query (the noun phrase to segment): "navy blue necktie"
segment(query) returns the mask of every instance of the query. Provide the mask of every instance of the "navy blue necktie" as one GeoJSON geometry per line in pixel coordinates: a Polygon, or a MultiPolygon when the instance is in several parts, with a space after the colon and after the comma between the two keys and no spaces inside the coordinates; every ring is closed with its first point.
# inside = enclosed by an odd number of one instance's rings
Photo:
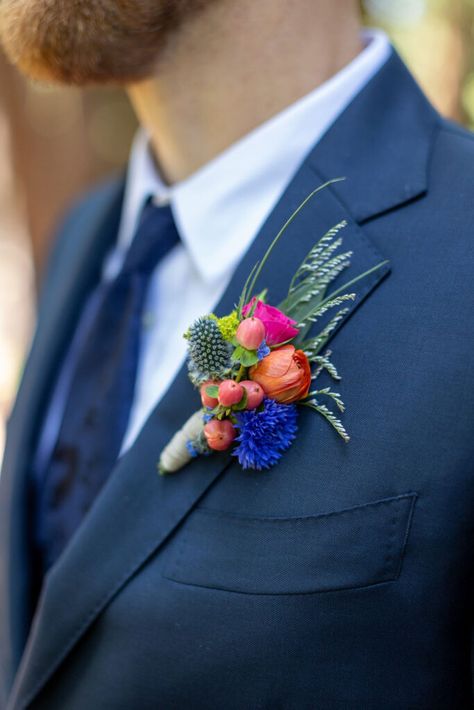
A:
{"type": "Polygon", "coordinates": [[[61,554],[83,519],[113,469],[119,455],[129,418],[133,398],[139,353],[145,298],[151,275],[158,263],[179,240],[170,207],[155,207],[150,200],[144,208],[138,228],[120,273],[113,281],[101,284],[95,295],[96,301],[74,366],[72,380],[56,445],[47,469],[40,478],[40,485],[36,498],[35,540],[39,555],[40,574],[44,575],[61,554]]]}

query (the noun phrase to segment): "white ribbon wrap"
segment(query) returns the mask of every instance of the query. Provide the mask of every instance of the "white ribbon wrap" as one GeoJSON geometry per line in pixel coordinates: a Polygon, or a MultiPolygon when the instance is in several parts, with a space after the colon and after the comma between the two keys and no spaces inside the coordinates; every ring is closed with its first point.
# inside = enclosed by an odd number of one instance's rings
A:
{"type": "Polygon", "coordinates": [[[178,432],[176,432],[161,454],[159,464],[159,471],[164,474],[176,472],[185,466],[193,458],[187,447],[187,442],[197,438],[204,428],[203,415],[202,408],[192,415],[178,432]]]}

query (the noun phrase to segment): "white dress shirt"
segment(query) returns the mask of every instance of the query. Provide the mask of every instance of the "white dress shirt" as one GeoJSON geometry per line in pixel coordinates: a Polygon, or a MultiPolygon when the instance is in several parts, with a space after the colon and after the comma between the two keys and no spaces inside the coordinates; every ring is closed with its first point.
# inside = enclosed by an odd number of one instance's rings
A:
{"type": "MultiPolygon", "coordinates": [[[[148,136],[140,130],[133,145],[129,164],[123,209],[117,245],[107,260],[104,269],[104,278],[113,278],[120,268],[124,255],[132,240],[144,202],[151,194],[158,204],[170,203],[182,242],[159,263],[152,276],[146,304],[146,313],[134,400],[122,449],[122,454],[132,445],[151,412],[166,392],[185,360],[187,344],[182,335],[196,318],[212,311],[222,296],[236,267],[307,154],[349,104],[388,59],[391,49],[387,36],[379,31],[366,31],[364,35],[364,49],[352,62],[326,82],[242,138],[188,178],[168,188],[161,179],[150,154],[148,136]]],[[[53,400],[54,420],[60,421],[60,403],[53,400]]]]}

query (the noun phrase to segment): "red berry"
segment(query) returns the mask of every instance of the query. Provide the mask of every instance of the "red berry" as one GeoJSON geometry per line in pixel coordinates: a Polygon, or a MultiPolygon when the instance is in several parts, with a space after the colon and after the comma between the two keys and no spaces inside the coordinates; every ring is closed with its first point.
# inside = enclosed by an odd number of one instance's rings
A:
{"type": "Polygon", "coordinates": [[[262,402],[264,398],[265,394],[263,388],[256,382],[249,380],[240,382],[245,389],[247,393],[247,402],[246,409],[251,410],[257,408],[262,402]]]}
{"type": "Polygon", "coordinates": [[[217,385],[221,384],[217,381],[210,381],[212,380],[206,382],[201,386],[200,391],[201,399],[203,406],[213,409],[218,405],[218,399],[211,397],[207,394],[206,389],[208,386],[217,385]]]}
{"type": "Polygon", "coordinates": [[[254,350],[258,349],[265,337],[265,325],[259,318],[253,317],[242,320],[236,332],[236,339],[241,346],[249,350],[254,350]]]}
{"type": "Polygon", "coordinates": [[[236,436],[235,428],[229,420],[221,420],[213,419],[204,426],[204,433],[209,447],[214,450],[219,451],[223,451],[229,448],[236,436]]]}
{"type": "Polygon", "coordinates": [[[229,407],[240,402],[243,396],[244,391],[242,385],[230,379],[222,382],[219,386],[218,400],[219,404],[225,407],[229,407]]]}

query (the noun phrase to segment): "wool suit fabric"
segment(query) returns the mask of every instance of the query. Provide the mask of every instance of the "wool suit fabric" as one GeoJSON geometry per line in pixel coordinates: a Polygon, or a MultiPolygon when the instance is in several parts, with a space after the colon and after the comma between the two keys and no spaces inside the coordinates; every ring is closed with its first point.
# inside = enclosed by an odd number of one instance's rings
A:
{"type": "Polygon", "coordinates": [[[163,446],[199,403],[184,367],[126,455],[122,457],[66,551],[49,574],[33,618],[30,605],[28,507],[30,468],[52,386],[85,299],[99,278],[103,258],[116,238],[124,181],[110,182],[81,200],[60,231],[40,305],[37,331],[8,429],[6,453],[0,483],[0,707],[8,710],[109,708],[278,709],[437,710],[472,708],[473,542],[474,514],[474,212],[474,137],[437,115],[395,53],[307,156],[243,260],[215,312],[227,314],[237,299],[246,275],[289,215],[311,190],[330,178],[346,177],[319,194],[291,226],[261,277],[272,303],[279,303],[299,262],[322,234],[345,218],[344,248],[355,252],[346,280],[386,260],[390,262],[356,287],[357,299],[331,341],[332,357],[343,377],[338,389],[348,407],[343,420],[352,437],[346,446],[322,418],[307,410],[300,413],[298,439],[274,470],[244,473],[227,453],[197,459],[175,476],[157,477],[156,464],[163,446]]]}

